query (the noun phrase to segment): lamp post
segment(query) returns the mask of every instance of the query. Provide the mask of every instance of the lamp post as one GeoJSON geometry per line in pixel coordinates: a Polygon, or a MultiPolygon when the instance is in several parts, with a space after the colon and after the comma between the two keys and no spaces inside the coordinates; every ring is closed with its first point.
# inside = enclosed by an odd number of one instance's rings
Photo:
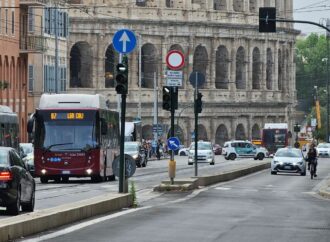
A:
{"type": "MultiPolygon", "coordinates": [[[[329,102],[330,98],[329,89],[329,75],[330,77],[329,70],[329,42],[330,34],[328,30],[326,36],[327,46],[327,63],[326,61],[327,67],[327,86],[326,84],[327,92],[327,110],[326,115],[327,113],[326,122],[326,142],[329,142],[329,102]]],[[[327,24],[326,24],[328,29],[330,28],[330,19],[327,19],[327,24]]]]}

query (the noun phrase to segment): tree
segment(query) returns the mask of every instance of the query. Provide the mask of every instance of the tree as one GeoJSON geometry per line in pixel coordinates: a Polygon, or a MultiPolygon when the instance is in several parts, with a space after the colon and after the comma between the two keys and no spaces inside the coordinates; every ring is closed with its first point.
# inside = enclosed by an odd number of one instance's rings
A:
{"type": "Polygon", "coordinates": [[[310,34],[307,38],[302,39],[298,39],[296,45],[296,79],[297,97],[299,102],[304,104],[302,109],[305,111],[310,111],[312,106],[314,106],[313,98],[314,85],[321,89],[326,87],[327,75],[326,69],[327,67],[326,63],[327,59],[327,46],[326,39],[325,35],[310,34]]]}

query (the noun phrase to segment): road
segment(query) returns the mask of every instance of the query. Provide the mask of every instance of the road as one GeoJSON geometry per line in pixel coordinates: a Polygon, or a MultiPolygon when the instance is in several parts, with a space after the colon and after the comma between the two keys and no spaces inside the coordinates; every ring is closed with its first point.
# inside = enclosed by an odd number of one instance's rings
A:
{"type": "Polygon", "coordinates": [[[319,159],[319,168],[318,177],[312,181],[309,176],[289,175],[285,174],[273,175],[267,170],[224,183],[220,183],[190,192],[173,192],[145,202],[136,209],[131,209],[90,220],[50,233],[28,239],[23,241],[80,241],[114,241],[118,242],[125,241],[157,242],[170,241],[194,242],[209,241],[240,241],[253,242],[257,241],[278,242],[288,241],[292,242],[329,241],[330,235],[330,201],[319,197],[316,192],[321,184],[330,177],[330,159],[319,159]]]}
{"type": "MultiPolygon", "coordinates": [[[[35,210],[40,210],[82,200],[107,193],[118,193],[119,189],[118,179],[113,182],[92,183],[90,178],[82,179],[73,179],[66,183],[60,183],[50,182],[47,184],[40,183],[40,179],[36,178],[37,185],[36,190],[36,197],[35,210]]],[[[168,179],[168,159],[162,159],[160,160],[153,160],[149,161],[147,167],[143,168],[137,168],[136,173],[129,180],[129,187],[131,182],[135,184],[139,201],[140,202],[150,199],[156,194],[150,192],[154,186],[159,185],[162,180],[168,179]]],[[[245,163],[252,163],[256,162],[252,158],[246,159],[237,159],[234,161],[226,161],[223,156],[216,156],[215,166],[212,166],[207,163],[199,163],[198,166],[199,175],[217,173],[245,163]]],[[[175,156],[176,164],[176,178],[185,178],[194,176],[194,166],[187,166],[187,157],[183,156],[175,156]]],[[[9,217],[6,213],[3,207],[0,211],[0,220],[9,217]]]]}

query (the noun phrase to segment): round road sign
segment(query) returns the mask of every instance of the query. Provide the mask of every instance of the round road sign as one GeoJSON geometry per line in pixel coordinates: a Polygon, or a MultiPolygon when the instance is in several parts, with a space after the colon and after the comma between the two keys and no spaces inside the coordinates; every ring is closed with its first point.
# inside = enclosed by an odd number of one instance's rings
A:
{"type": "Polygon", "coordinates": [[[172,70],[177,70],[181,69],[184,65],[184,56],[182,52],[175,50],[169,51],[166,57],[166,63],[168,67],[172,70]]]}

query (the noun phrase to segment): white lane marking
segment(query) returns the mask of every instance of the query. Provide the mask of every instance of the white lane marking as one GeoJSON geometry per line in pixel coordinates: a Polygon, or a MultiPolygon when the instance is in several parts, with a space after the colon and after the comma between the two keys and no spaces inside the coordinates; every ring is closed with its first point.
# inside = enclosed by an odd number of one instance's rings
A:
{"type": "Polygon", "coordinates": [[[225,187],[217,187],[214,189],[219,190],[225,190],[223,191],[227,190],[231,190],[233,188],[225,187]]]}

